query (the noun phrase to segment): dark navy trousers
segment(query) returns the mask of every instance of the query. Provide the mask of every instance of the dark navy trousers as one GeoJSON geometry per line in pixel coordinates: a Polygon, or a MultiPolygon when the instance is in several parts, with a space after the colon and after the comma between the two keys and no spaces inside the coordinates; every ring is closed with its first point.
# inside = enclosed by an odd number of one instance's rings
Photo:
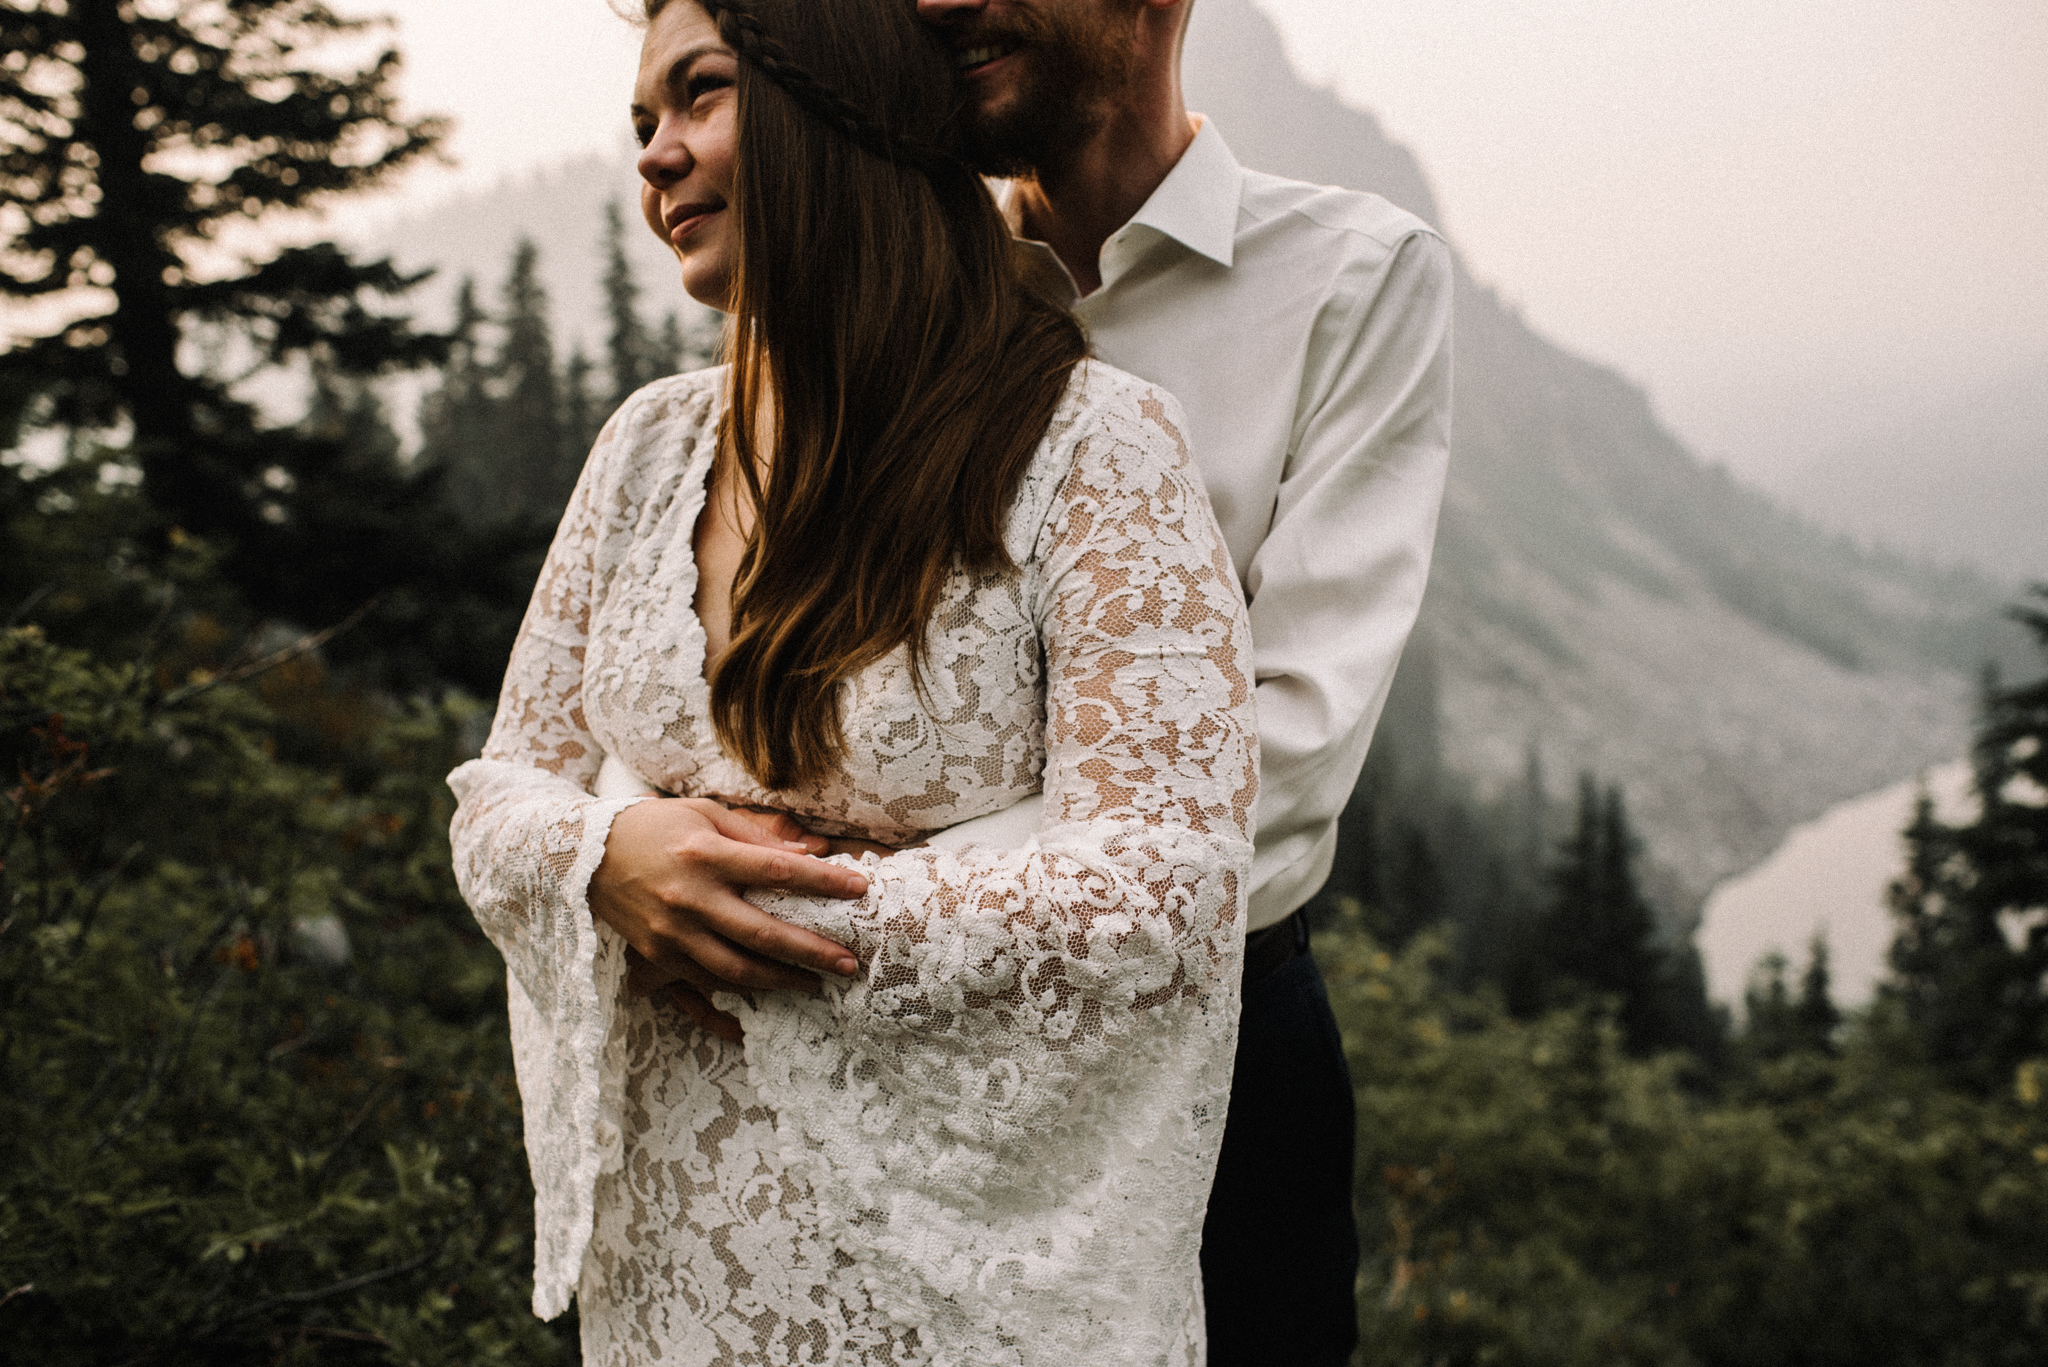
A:
{"type": "Polygon", "coordinates": [[[1357,1338],[1355,1295],[1358,1249],[1352,1202],[1355,1112],[1348,1071],[1323,980],[1312,954],[1303,949],[1261,983],[1246,985],[1230,1107],[1205,1224],[1202,1261],[1211,1367],[1346,1367],[1357,1338]]]}

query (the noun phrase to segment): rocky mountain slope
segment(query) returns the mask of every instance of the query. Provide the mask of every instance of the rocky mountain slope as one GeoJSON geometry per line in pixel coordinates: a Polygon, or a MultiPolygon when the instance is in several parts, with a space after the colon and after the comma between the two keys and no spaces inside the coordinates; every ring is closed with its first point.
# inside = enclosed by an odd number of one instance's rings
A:
{"type": "MultiPolygon", "coordinates": [[[[1553,776],[1588,768],[1624,784],[1653,856],[1694,896],[1765,857],[1787,830],[1844,798],[1882,786],[1962,751],[1978,662],[2016,646],[1995,618],[2004,590],[1973,575],[1937,573],[1821,532],[1697,460],[1657,419],[1645,394],[1611,371],[1574,356],[1537,334],[1460,268],[1457,305],[1457,386],[1452,473],[1422,630],[1435,663],[1445,761],[1485,785],[1520,780],[1532,744],[1553,776]]],[[[1206,0],[1195,16],[1185,57],[1189,104],[1214,118],[1243,163],[1277,173],[1377,192],[1434,223],[1439,212],[1419,163],[1369,116],[1306,84],[1288,67],[1275,29],[1247,0],[1206,0]]]]}
{"type": "MultiPolygon", "coordinates": [[[[1695,458],[1661,425],[1640,389],[1542,338],[1461,270],[1457,286],[1458,385],[1452,476],[1422,633],[1437,667],[1442,754],[1481,786],[1519,780],[1532,744],[1558,783],[1585,767],[1624,785],[1653,857],[1671,874],[1680,916],[1715,883],[1762,860],[1787,830],[1847,797],[1881,787],[1962,752],[1978,662],[2012,648],[1996,617],[2007,590],[1982,579],[1872,554],[1799,520],[1695,458]]],[[[1419,163],[1368,115],[1305,83],[1289,68],[1273,25],[1246,0],[1204,0],[1196,12],[1185,62],[1190,105],[1214,119],[1243,163],[1282,174],[1375,191],[1435,223],[1439,212],[1419,163]]],[[[537,240],[559,330],[596,352],[602,339],[596,281],[603,204],[618,198],[633,212],[631,157],[619,154],[562,165],[391,229],[381,243],[410,263],[440,263],[444,273],[422,296],[424,316],[441,317],[456,277],[474,274],[489,298],[517,235],[537,240]]],[[[648,234],[629,235],[652,313],[686,307],[663,247],[648,234]]],[[[1379,743],[1403,744],[1397,727],[1379,743]]]]}

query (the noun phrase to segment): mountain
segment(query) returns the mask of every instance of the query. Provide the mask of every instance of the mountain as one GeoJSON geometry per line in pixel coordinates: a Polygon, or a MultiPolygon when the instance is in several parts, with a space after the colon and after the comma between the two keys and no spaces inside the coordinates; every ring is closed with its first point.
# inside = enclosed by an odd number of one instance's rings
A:
{"type": "MultiPolygon", "coordinates": [[[[1521,782],[1532,745],[1553,776],[1587,768],[1623,784],[1652,858],[1670,873],[1684,902],[1767,856],[1785,832],[1846,798],[1896,782],[1965,749],[1975,669],[1988,656],[2025,657],[1997,617],[2007,591],[1972,573],[1938,571],[1822,531],[1698,460],[1661,424],[1640,388],[1540,336],[1459,266],[1453,458],[1434,571],[1418,632],[1436,680],[1443,759],[1484,788],[1521,782]]],[[[1192,19],[1184,67],[1189,105],[1211,116],[1246,166],[1378,193],[1434,224],[1441,216],[1419,162],[1369,115],[1306,83],[1288,66],[1276,29],[1248,0],[1204,0],[1192,19]]],[[[1375,744],[1407,743],[1396,727],[1375,744]]]]}
{"type": "Polygon", "coordinates": [[[1771,490],[1795,506],[1824,511],[1827,523],[1869,540],[1929,559],[1969,562],[2016,580],[2048,580],[2048,351],[2018,361],[2003,374],[1988,376],[1973,391],[1833,450],[1795,464],[1771,480],[1771,490]]]}
{"type": "MultiPolygon", "coordinates": [[[[1693,456],[1659,421],[1641,389],[1541,337],[1460,267],[1457,279],[1457,392],[1452,470],[1432,582],[1412,659],[1434,661],[1437,725],[1389,723],[1376,745],[1439,745],[1448,765],[1484,788],[1521,781],[1532,745],[1552,776],[1589,768],[1624,788],[1681,921],[1714,884],[1763,860],[1787,831],[1846,798],[1885,786],[1964,751],[1976,667],[1993,654],[2029,659],[1997,619],[2007,590],[1983,578],[1870,551],[1801,520],[1693,456]]],[[[1211,117],[1247,166],[1377,192],[1434,223],[1439,211],[1420,163],[1369,115],[1306,83],[1289,67],[1273,25],[1246,0],[1202,0],[1193,18],[1184,67],[1191,106],[1211,117]]],[[[557,165],[392,228],[378,241],[410,264],[441,264],[444,273],[423,295],[425,317],[442,317],[456,277],[474,274],[490,299],[519,234],[538,242],[558,329],[595,355],[602,340],[596,284],[603,204],[635,202],[629,155],[557,165]]],[[[672,261],[650,234],[629,235],[651,316],[684,305],[672,261]]]]}
{"type": "Polygon", "coordinates": [[[415,290],[410,299],[421,320],[439,325],[451,317],[455,288],[464,276],[475,280],[484,307],[494,308],[515,244],[524,237],[539,248],[539,268],[562,353],[579,343],[593,359],[601,355],[606,334],[600,285],[605,207],[616,202],[626,218],[626,250],[643,292],[640,310],[652,326],[671,310],[687,321],[703,326],[710,314],[684,294],[676,261],[666,244],[640,225],[637,176],[630,144],[623,143],[613,156],[591,154],[507,178],[485,191],[457,196],[426,212],[367,231],[358,246],[390,255],[409,270],[435,266],[436,276],[415,290]]]}

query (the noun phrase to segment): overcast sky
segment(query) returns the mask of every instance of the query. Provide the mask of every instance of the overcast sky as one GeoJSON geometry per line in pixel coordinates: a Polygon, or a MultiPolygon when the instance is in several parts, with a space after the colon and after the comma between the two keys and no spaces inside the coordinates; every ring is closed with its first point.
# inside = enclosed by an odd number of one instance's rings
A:
{"type": "MultiPolygon", "coordinates": [[[[2023,364],[2048,365],[2048,0],[1258,0],[1279,23],[1298,68],[1377,115],[1424,163],[1466,260],[1549,335],[1646,383],[1664,416],[1703,454],[1769,483],[1772,466],[1881,428],[2023,364]]],[[[579,151],[619,152],[638,36],[597,0],[369,0],[344,7],[397,15],[411,105],[455,115],[457,172],[415,175],[403,197],[413,204],[579,151]]]]}

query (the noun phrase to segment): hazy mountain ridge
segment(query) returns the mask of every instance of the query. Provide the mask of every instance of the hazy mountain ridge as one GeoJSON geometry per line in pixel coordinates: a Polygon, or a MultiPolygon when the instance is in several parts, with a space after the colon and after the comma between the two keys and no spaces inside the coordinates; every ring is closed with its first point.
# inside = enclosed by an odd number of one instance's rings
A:
{"type": "MultiPolygon", "coordinates": [[[[1964,750],[1976,664],[2017,641],[1996,622],[2007,590],[1972,574],[1939,572],[1820,530],[1698,460],[1659,422],[1640,387],[1543,339],[1460,267],[1457,284],[1457,393],[1451,479],[1422,632],[1435,659],[1445,762],[1483,785],[1518,781],[1533,742],[1555,784],[1585,766],[1623,785],[1653,856],[1675,874],[1686,902],[1765,857],[1787,830],[1841,800],[1886,785],[1964,750]]],[[[1435,224],[1440,212],[1416,157],[1386,137],[1376,119],[1303,82],[1287,64],[1276,30],[1247,0],[1204,0],[1194,19],[1185,60],[1189,105],[1212,118],[1244,164],[1274,173],[1375,191],[1435,224]]],[[[418,298],[424,318],[444,318],[457,277],[475,275],[489,305],[518,235],[538,242],[558,332],[597,356],[603,336],[597,278],[603,205],[614,198],[636,213],[631,157],[624,152],[564,163],[393,227],[378,242],[408,264],[443,267],[418,298]]],[[[648,233],[627,234],[649,318],[686,305],[667,249],[648,233]]]]}
{"type": "Polygon", "coordinates": [[[465,275],[475,280],[481,304],[494,310],[514,246],[521,237],[534,241],[561,352],[579,344],[594,360],[601,355],[606,334],[600,278],[604,206],[617,202],[626,219],[625,247],[642,289],[641,310],[651,327],[672,310],[689,322],[709,313],[684,294],[675,258],[669,248],[641,225],[632,147],[623,141],[615,156],[589,155],[539,168],[523,176],[505,178],[485,192],[458,196],[419,216],[396,221],[368,235],[362,246],[392,256],[408,269],[437,268],[434,277],[414,291],[410,303],[424,321],[442,325],[451,315],[456,286],[465,275]]]}
{"type": "Polygon", "coordinates": [[[1912,419],[1795,464],[1772,478],[1771,488],[1796,506],[1825,509],[1828,524],[1909,553],[1944,561],[1968,561],[2016,579],[2048,580],[2048,352],[2020,358],[2003,374],[1993,374],[1963,399],[1931,407],[1912,419]]]}
{"type": "MultiPolygon", "coordinates": [[[[1977,662],[2017,643],[1996,619],[2005,590],[1972,573],[1935,571],[1822,531],[1696,459],[1658,420],[1639,386],[1544,339],[1459,268],[1453,461],[1432,582],[1420,629],[1435,660],[1445,762],[1485,785],[1520,781],[1532,743],[1554,777],[1586,766],[1624,785],[1652,852],[1694,896],[1766,856],[1786,830],[1837,803],[1962,752],[1977,662]]],[[[1189,105],[1211,115],[1243,163],[1266,171],[1377,192],[1435,224],[1442,218],[1417,159],[1387,138],[1375,119],[1293,74],[1272,24],[1245,0],[1207,0],[1192,22],[1186,65],[1189,105]]]]}

